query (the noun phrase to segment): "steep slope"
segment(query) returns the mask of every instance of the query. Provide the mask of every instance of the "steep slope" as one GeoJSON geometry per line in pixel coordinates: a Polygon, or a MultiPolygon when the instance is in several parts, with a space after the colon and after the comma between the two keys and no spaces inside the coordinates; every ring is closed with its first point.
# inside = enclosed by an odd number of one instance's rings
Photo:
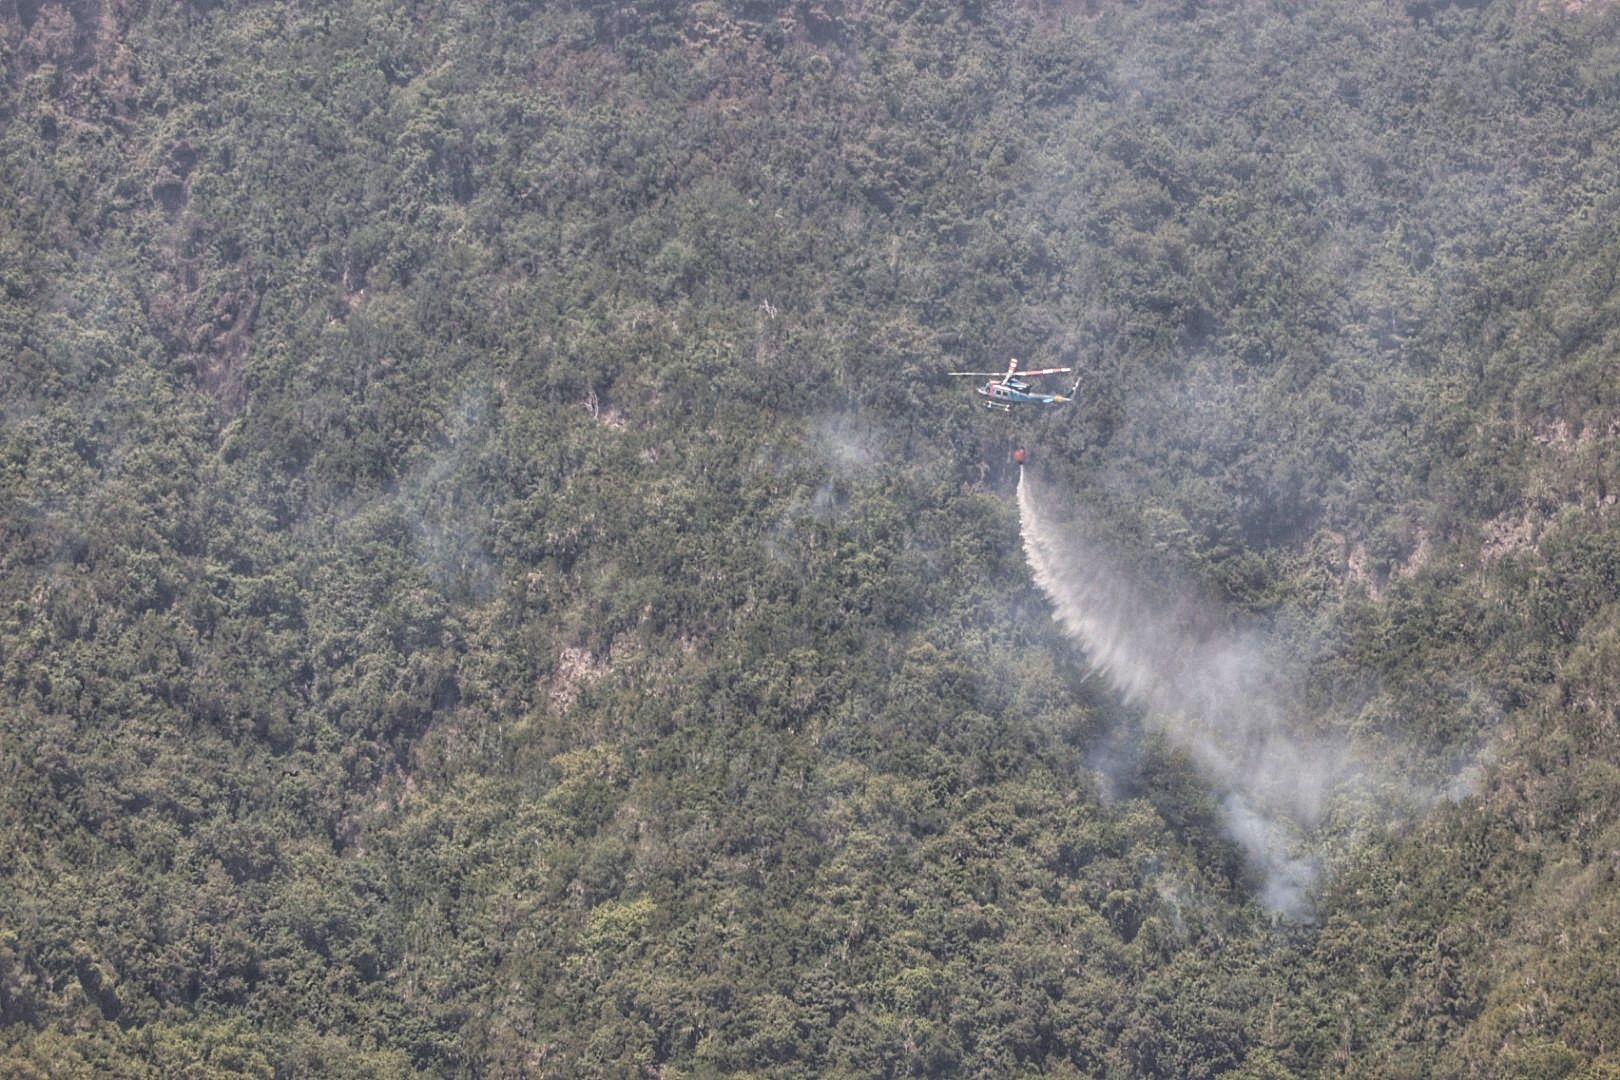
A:
{"type": "Polygon", "coordinates": [[[1572,1075],[1613,1066],[1615,1036],[1600,974],[1613,966],[1615,545],[1616,20],[1609,8],[1011,5],[229,5],[51,2],[0,5],[0,778],[0,1063],[16,1075],[1020,1075],[1572,1075]],[[1275,921],[1197,763],[1087,672],[1027,576],[1005,458],[1012,439],[1032,445],[1048,482],[1115,530],[1125,558],[1234,614],[1283,628],[1320,720],[1442,798],[1413,816],[1343,815],[1311,922],[1275,921]],[[987,417],[936,372],[1014,352],[1083,366],[1084,404],[1037,417],[987,417]]]}

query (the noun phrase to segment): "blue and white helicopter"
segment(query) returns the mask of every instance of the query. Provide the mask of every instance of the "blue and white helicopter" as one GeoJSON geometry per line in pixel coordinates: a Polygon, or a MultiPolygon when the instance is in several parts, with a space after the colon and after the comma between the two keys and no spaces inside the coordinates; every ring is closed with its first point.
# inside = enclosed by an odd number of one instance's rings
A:
{"type": "Polygon", "coordinates": [[[1006,372],[948,372],[953,376],[985,377],[989,380],[975,391],[985,399],[986,407],[1010,412],[1015,405],[1053,405],[1071,402],[1079,384],[1078,378],[1068,396],[1032,391],[1029,379],[1034,377],[1073,372],[1071,366],[1028,370],[1017,373],[1018,359],[1013,357],[1006,372]]]}

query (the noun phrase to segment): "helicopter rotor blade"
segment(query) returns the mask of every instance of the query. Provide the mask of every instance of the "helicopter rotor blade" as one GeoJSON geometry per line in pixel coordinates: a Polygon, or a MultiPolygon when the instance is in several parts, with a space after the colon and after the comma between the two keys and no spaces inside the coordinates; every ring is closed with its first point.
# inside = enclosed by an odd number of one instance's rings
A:
{"type": "Polygon", "coordinates": [[[995,378],[1003,382],[1015,374],[1020,377],[1030,377],[1051,374],[1069,373],[1073,371],[1073,367],[1055,367],[1040,369],[1031,369],[1020,371],[996,372],[972,371],[954,371],[945,373],[951,376],[966,376],[995,378]]]}

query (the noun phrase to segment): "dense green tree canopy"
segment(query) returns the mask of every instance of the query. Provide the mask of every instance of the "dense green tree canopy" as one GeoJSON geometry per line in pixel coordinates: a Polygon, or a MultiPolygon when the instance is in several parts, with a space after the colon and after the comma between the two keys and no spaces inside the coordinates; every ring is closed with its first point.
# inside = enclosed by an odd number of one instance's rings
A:
{"type": "Polygon", "coordinates": [[[1620,14],[1611,3],[1115,2],[284,3],[14,0],[0,6],[0,1068],[16,1076],[1619,1076],[1620,860],[1620,14]],[[1301,672],[1314,724],[1342,733],[1397,780],[1313,838],[1325,868],[1309,919],[1275,918],[1194,759],[1099,680],[1053,622],[1021,556],[1009,448],[1028,445],[1058,511],[1103,524],[1135,571],[1271,633],[1301,672]],[[1080,369],[1078,405],[993,417],[941,373],[1013,356],[1080,369]]]}

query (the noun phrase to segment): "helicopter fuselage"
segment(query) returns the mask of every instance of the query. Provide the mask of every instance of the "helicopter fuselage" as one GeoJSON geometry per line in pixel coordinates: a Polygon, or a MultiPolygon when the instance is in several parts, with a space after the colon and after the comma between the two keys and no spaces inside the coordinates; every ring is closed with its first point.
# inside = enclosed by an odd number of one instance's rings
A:
{"type": "Polygon", "coordinates": [[[1052,405],[1070,402],[1079,385],[1078,379],[1069,396],[1033,391],[1030,377],[1072,373],[1073,367],[1051,367],[1018,371],[1018,359],[1012,358],[1005,373],[978,371],[955,371],[947,373],[953,376],[987,377],[987,382],[977,387],[976,393],[985,399],[986,407],[1010,412],[1014,405],[1052,405]]]}
{"type": "Polygon", "coordinates": [[[1026,404],[1037,405],[1048,405],[1064,403],[1072,400],[1062,395],[1032,392],[1029,388],[1029,383],[1021,379],[1014,378],[1003,381],[990,381],[977,388],[976,392],[985,399],[986,408],[1010,411],[1016,405],[1026,404]]]}

